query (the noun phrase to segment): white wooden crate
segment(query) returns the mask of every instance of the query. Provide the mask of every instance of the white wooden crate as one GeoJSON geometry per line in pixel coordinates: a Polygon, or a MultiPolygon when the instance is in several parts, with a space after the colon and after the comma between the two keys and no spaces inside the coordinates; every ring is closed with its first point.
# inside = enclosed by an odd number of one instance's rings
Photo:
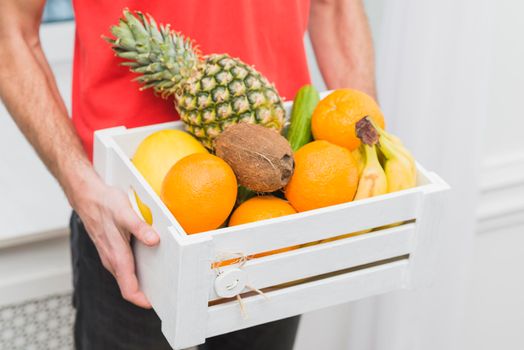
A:
{"type": "MultiPolygon", "coordinates": [[[[94,158],[95,168],[106,182],[128,192],[133,189],[152,212],[153,226],[162,239],[158,247],[149,248],[137,243],[134,248],[140,284],[162,322],[163,333],[176,350],[203,343],[206,338],[259,324],[366,297],[404,288],[412,288],[426,282],[432,270],[440,207],[444,204],[442,195],[449,187],[440,177],[418,165],[418,186],[408,190],[268,220],[191,235],[187,235],[173,216],[132,164],[130,160],[140,142],[152,132],[168,128],[183,129],[180,121],[130,129],[119,127],[98,131],[95,135],[94,158]],[[236,253],[248,255],[321,240],[367,229],[379,227],[405,221],[402,225],[361,235],[323,243],[251,260],[241,266],[237,264],[215,269],[211,265],[225,254],[236,253]],[[217,293],[217,287],[220,295],[242,293],[243,314],[238,300],[221,298],[217,293]],[[265,296],[251,292],[251,288],[263,289],[265,296]]],[[[286,103],[288,115],[292,104],[286,103]]]]}

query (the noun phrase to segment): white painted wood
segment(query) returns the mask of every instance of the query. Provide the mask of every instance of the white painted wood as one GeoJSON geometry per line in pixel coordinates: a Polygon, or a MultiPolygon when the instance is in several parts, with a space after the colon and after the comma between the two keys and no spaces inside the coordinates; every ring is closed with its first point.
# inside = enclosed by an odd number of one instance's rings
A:
{"type": "Polygon", "coordinates": [[[362,230],[414,219],[421,198],[419,188],[372,198],[319,209],[264,221],[235,226],[221,229],[212,233],[216,256],[220,256],[225,253],[232,253],[239,252],[248,255],[315,241],[362,230]]]}
{"type": "MultiPolygon", "coordinates": [[[[241,268],[249,275],[248,285],[258,289],[278,285],[283,283],[323,274],[390,258],[401,256],[412,252],[415,236],[415,224],[411,223],[384,230],[299,249],[276,255],[267,256],[249,261],[241,268]]],[[[211,301],[219,298],[211,287],[211,301]]],[[[232,265],[230,269],[235,269],[237,265],[232,265]]],[[[226,266],[223,271],[229,270],[226,266]]],[[[244,292],[250,291],[247,287],[244,292]]]]}
{"type": "Polygon", "coordinates": [[[208,306],[207,302],[209,286],[213,281],[214,274],[212,273],[210,265],[211,243],[206,237],[201,237],[201,244],[194,244],[188,245],[180,252],[181,258],[180,262],[178,266],[179,272],[179,277],[176,287],[178,294],[175,294],[177,309],[176,328],[168,330],[175,336],[175,344],[179,347],[183,348],[204,342],[206,337],[204,324],[207,324],[207,314],[208,306]],[[195,325],[201,325],[196,328],[195,325]]]}
{"type": "Polygon", "coordinates": [[[409,276],[412,283],[412,287],[426,286],[434,280],[433,275],[437,262],[436,247],[440,246],[440,237],[439,232],[442,210],[446,202],[445,197],[448,192],[442,190],[450,187],[435,173],[428,173],[428,178],[433,182],[434,186],[425,188],[425,193],[424,200],[419,209],[420,211],[417,216],[417,235],[416,244],[410,257],[411,264],[410,265],[411,270],[409,276]]]}
{"type": "Polygon", "coordinates": [[[239,304],[235,301],[209,307],[209,319],[206,332],[208,337],[299,314],[366,297],[406,287],[406,274],[408,270],[408,260],[403,260],[363,270],[352,272],[267,293],[267,300],[262,296],[258,295],[242,299],[247,313],[247,318],[242,317],[239,304]]]}
{"type": "MultiPolygon", "coordinates": [[[[259,222],[216,230],[188,236],[177,221],[130,161],[139,142],[152,132],[166,128],[182,128],[180,121],[132,129],[118,127],[95,132],[94,165],[105,182],[127,192],[132,189],[151,210],[153,218],[153,226],[160,236],[161,241],[158,247],[149,248],[137,243],[135,247],[136,264],[140,284],[162,321],[162,330],[172,346],[178,349],[202,343],[208,335],[229,332],[242,327],[313,310],[317,308],[396,289],[408,287],[408,262],[387,264],[392,268],[381,266],[345,274],[345,277],[327,277],[323,274],[365,263],[371,263],[412,252],[418,238],[418,224],[410,224],[379,232],[293,251],[251,261],[242,267],[255,287],[265,287],[309,277],[322,275],[321,280],[287,288],[274,292],[279,302],[273,305],[290,305],[285,307],[257,308],[257,317],[247,323],[237,323],[240,316],[237,307],[224,305],[208,307],[208,299],[214,297],[212,289],[217,273],[211,269],[212,261],[226,253],[253,254],[315,241],[379,226],[421,218],[422,209],[427,196],[447,189],[446,184],[436,175],[418,165],[419,183],[417,187],[403,191],[259,222]],[[215,330],[217,318],[223,318],[220,330],[215,330]]],[[[432,235],[435,227],[426,224],[423,234],[432,235]]],[[[417,263],[424,261],[424,254],[420,254],[417,263]]],[[[256,303],[251,297],[248,303],[256,303]]]]}

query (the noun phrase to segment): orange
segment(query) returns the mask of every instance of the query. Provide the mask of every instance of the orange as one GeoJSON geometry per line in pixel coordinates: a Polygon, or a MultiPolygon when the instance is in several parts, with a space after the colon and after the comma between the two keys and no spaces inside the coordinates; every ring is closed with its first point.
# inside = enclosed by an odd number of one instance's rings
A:
{"type": "MultiPolygon", "coordinates": [[[[139,145],[132,159],[132,162],[144,178],[158,195],[160,195],[162,182],[169,169],[179,160],[188,155],[195,153],[205,153],[209,152],[205,148],[199,141],[189,134],[180,130],[167,129],[152,133],[143,140],[139,145]]],[[[144,219],[148,224],[152,224],[152,215],[150,210],[138,197],[135,192],[135,196],[138,207],[144,219]]]]}
{"type": "MultiPolygon", "coordinates": [[[[296,213],[295,209],[286,201],[273,196],[268,195],[266,196],[260,196],[251,198],[240,205],[232,214],[229,222],[229,226],[234,226],[247,223],[288,215],[296,213]]],[[[285,252],[296,248],[298,247],[288,247],[256,254],[253,257],[257,258],[274,254],[285,252]]]]}
{"type": "Polygon", "coordinates": [[[296,210],[300,212],[342,203],[352,201],[357,188],[359,177],[357,164],[349,150],[326,141],[314,141],[302,147],[294,154],[295,164],[295,169],[291,179],[285,189],[286,198],[296,210]]]}
{"type": "Polygon", "coordinates": [[[189,234],[197,233],[215,229],[224,223],[232,210],[236,200],[237,190],[237,181],[232,169],[227,163],[218,157],[205,153],[194,153],[179,160],[168,172],[163,182],[161,192],[161,198],[183,228],[189,234]]]}
{"type": "Polygon", "coordinates": [[[229,222],[229,226],[233,226],[273,218],[296,213],[293,207],[286,201],[273,196],[260,196],[251,198],[240,205],[232,214],[229,222]]]}
{"type": "Polygon", "coordinates": [[[379,107],[373,98],[366,94],[357,90],[347,89],[340,89],[335,91],[320,101],[314,111],[312,118],[312,131],[313,135],[316,140],[326,140],[330,142],[347,148],[354,151],[361,143],[356,134],[355,129],[355,124],[361,119],[366,116],[370,116],[375,123],[382,128],[384,128],[384,117],[379,107]]]}

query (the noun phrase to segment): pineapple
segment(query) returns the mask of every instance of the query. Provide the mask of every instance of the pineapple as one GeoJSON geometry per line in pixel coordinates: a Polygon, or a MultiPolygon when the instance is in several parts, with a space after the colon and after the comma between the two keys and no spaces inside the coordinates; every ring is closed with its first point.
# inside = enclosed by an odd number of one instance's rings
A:
{"type": "Polygon", "coordinates": [[[191,133],[209,149],[213,150],[213,141],[227,126],[241,122],[245,122],[262,125],[280,132],[284,126],[285,114],[282,101],[274,86],[264,77],[252,67],[226,54],[214,54],[203,57],[191,40],[163,25],[159,26],[151,16],[146,16],[139,12],[132,13],[125,9],[119,24],[110,29],[115,38],[104,38],[110,43],[116,55],[127,60],[121,64],[130,67],[130,71],[141,74],[134,79],[142,85],[141,89],[153,88],[163,98],[174,96],[175,107],[186,127],[187,131],[191,133]]]}

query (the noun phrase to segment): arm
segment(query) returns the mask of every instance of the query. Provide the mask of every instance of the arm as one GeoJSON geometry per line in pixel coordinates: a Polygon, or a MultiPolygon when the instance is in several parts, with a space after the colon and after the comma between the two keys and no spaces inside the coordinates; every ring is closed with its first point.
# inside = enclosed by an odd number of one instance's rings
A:
{"type": "Polygon", "coordinates": [[[131,207],[126,195],[120,191],[103,183],[94,170],[84,151],[67,114],[67,110],[60,96],[53,76],[40,45],[39,38],[39,29],[44,0],[1,0],[0,11],[3,15],[0,21],[0,56],[2,60],[0,67],[0,96],[14,120],[50,171],[61,185],[70,203],[82,219],[90,236],[97,248],[103,264],[116,278],[123,296],[127,300],[143,307],[151,306],[139,288],[136,276],[133,257],[129,242],[131,233],[147,245],[156,245],[159,239],[155,232],[146,224],[140,220],[131,207]]]}
{"type": "Polygon", "coordinates": [[[312,0],[310,12],[309,33],[320,70],[329,89],[348,87],[364,91],[376,99],[373,44],[370,31],[362,0],[312,0]]]}

